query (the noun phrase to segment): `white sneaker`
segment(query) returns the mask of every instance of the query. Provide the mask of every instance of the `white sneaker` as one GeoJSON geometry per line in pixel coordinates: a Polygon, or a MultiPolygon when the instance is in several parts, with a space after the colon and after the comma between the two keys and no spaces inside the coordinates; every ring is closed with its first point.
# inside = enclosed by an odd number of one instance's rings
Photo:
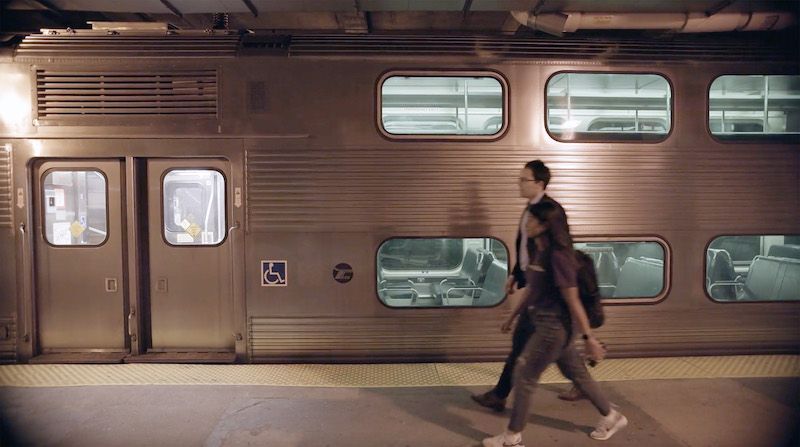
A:
{"type": "Polygon", "coordinates": [[[591,438],[598,440],[606,440],[613,436],[619,430],[627,426],[628,422],[627,418],[618,411],[612,408],[609,414],[601,419],[595,429],[595,430],[590,433],[591,438]]]}
{"type": "Polygon", "coordinates": [[[493,437],[483,439],[482,444],[485,447],[525,447],[522,444],[521,433],[511,434],[507,432],[504,432],[500,434],[493,437]]]}

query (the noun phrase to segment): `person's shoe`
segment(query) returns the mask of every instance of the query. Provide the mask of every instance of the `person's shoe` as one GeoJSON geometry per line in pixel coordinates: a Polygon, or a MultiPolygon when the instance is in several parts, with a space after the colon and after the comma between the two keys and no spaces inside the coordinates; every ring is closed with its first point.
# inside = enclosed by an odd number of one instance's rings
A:
{"type": "Polygon", "coordinates": [[[491,409],[497,412],[503,412],[505,408],[506,400],[498,397],[491,391],[481,394],[477,394],[471,395],[471,398],[480,405],[491,409]]]}
{"type": "Polygon", "coordinates": [[[506,431],[498,435],[488,438],[483,439],[482,444],[485,447],[523,447],[522,442],[521,433],[511,434],[506,431]]]}
{"type": "Polygon", "coordinates": [[[613,436],[619,430],[627,426],[628,422],[627,418],[614,408],[612,408],[610,413],[602,418],[599,422],[595,430],[590,433],[591,438],[598,440],[606,440],[613,436]]]}
{"type": "Polygon", "coordinates": [[[572,388],[565,392],[558,394],[558,398],[562,400],[569,401],[575,401],[588,398],[580,389],[573,385],[572,388]]]}

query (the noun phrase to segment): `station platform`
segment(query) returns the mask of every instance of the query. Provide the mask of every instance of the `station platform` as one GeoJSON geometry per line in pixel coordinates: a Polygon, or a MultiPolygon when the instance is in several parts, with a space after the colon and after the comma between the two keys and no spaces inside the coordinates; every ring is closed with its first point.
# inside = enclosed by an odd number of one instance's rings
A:
{"type": "MultiPolygon", "coordinates": [[[[502,363],[419,363],[415,364],[321,364],[251,365],[143,364],[88,365],[62,364],[0,366],[0,445],[117,446],[426,446],[479,446],[482,438],[499,433],[507,425],[510,409],[498,414],[474,404],[469,395],[492,387],[500,373],[502,363]]],[[[609,397],[629,419],[629,426],[607,441],[596,441],[587,436],[600,416],[587,401],[563,402],[555,395],[569,386],[554,367],[546,371],[534,398],[532,412],[523,436],[525,446],[800,446],[800,355],[754,356],[637,358],[605,360],[591,371],[609,397]]]]}

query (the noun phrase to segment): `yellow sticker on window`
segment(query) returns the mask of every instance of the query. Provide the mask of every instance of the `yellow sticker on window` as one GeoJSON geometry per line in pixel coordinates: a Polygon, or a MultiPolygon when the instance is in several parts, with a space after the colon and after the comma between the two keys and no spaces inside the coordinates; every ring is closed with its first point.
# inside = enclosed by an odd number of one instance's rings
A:
{"type": "Polygon", "coordinates": [[[187,234],[191,235],[194,239],[202,230],[197,224],[192,223],[192,224],[188,226],[185,230],[187,234]]]}
{"type": "Polygon", "coordinates": [[[85,228],[77,221],[73,221],[69,228],[70,233],[71,233],[74,238],[78,238],[85,230],[85,228]]]}

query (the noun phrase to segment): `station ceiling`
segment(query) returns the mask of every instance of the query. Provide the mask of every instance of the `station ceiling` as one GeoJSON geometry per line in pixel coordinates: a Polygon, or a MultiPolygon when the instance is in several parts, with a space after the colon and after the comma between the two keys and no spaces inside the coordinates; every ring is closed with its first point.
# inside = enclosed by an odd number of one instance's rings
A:
{"type": "MultiPolygon", "coordinates": [[[[519,17],[562,17],[577,13],[598,15],[629,14],[671,15],[692,13],[709,17],[727,14],[774,13],[792,17],[791,26],[795,29],[800,9],[800,1],[796,0],[4,0],[0,0],[0,31],[5,35],[37,32],[41,29],[92,28],[87,22],[115,22],[164,23],[171,29],[226,29],[255,32],[396,33],[463,33],[512,34],[531,31],[519,17]]],[[[618,31],[622,25],[608,24],[607,32],[618,31]]],[[[659,25],[652,25],[648,32],[659,25]]]]}

